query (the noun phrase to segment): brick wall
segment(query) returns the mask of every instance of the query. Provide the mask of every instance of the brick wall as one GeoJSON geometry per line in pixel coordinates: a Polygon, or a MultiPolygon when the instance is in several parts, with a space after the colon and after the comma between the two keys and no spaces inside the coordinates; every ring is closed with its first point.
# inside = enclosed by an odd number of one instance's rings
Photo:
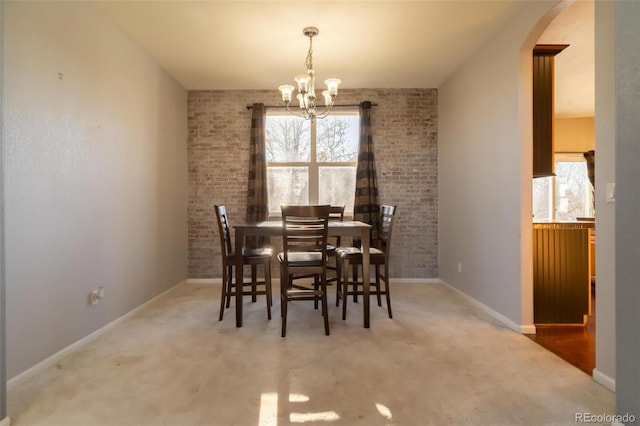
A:
{"type": "MultiPolygon", "coordinates": [[[[398,204],[398,214],[394,228],[390,276],[401,278],[434,278],[438,276],[437,262],[438,246],[438,210],[437,89],[350,89],[340,91],[337,104],[356,104],[367,99],[378,105],[372,109],[373,139],[381,204],[398,204]]],[[[232,224],[245,221],[251,112],[245,106],[258,102],[268,105],[279,105],[278,91],[192,91],[188,93],[189,228],[189,278],[221,278],[220,246],[214,208],[214,204],[225,204],[232,224]]]]}

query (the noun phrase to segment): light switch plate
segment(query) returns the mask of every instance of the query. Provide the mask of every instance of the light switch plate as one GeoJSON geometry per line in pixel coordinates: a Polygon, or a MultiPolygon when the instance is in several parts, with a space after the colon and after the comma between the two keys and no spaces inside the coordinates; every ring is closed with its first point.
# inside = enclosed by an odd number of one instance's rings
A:
{"type": "Polygon", "coordinates": [[[615,183],[614,183],[608,182],[610,183],[606,183],[605,192],[606,190],[605,198],[606,196],[606,202],[610,203],[614,203],[615,201],[615,183]]]}

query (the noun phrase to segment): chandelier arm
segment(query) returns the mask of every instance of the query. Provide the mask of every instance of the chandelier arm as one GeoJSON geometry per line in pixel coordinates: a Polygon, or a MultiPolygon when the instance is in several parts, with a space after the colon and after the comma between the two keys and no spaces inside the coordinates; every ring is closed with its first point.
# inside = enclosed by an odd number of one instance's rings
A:
{"type": "Polygon", "coordinates": [[[306,119],[308,119],[308,116],[292,110],[290,108],[290,104],[288,101],[286,104],[286,108],[289,113],[295,116],[300,117],[306,119]]]}
{"type": "Polygon", "coordinates": [[[330,112],[332,108],[330,107],[325,107],[325,108],[322,112],[318,113],[315,114],[315,118],[322,119],[326,118],[330,112]]]}

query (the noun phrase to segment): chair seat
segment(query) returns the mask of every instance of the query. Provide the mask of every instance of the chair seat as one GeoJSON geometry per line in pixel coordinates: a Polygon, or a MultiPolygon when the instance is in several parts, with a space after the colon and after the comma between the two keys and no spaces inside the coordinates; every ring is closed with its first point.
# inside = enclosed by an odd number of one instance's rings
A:
{"type": "Polygon", "coordinates": [[[263,247],[265,248],[245,249],[243,251],[243,256],[248,257],[272,257],[273,255],[273,249],[269,247],[263,247]]]}
{"type": "MultiPolygon", "coordinates": [[[[342,259],[345,259],[352,263],[360,261],[361,262],[362,257],[362,253],[360,249],[356,247],[338,247],[336,250],[336,255],[342,259]]],[[[370,263],[384,263],[384,252],[376,248],[370,248],[369,252],[370,254],[370,263]]]]}
{"type": "MultiPolygon", "coordinates": [[[[306,266],[322,266],[322,252],[301,252],[295,253],[289,253],[288,258],[288,262],[289,266],[299,267],[306,266]]],[[[278,259],[282,264],[285,260],[284,257],[284,253],[278,253],[278,259]]]]}
{"type": "MultiPolygon", "coordinates": [[[[265,259],[273,257],[273,248],[268,248],[243,249],[243,257],[246,259],[254,259],[261,258],[265,259]]],[[[229,259],[235,259],[235,253],[231,252],[228,256],[229,259]]]]}

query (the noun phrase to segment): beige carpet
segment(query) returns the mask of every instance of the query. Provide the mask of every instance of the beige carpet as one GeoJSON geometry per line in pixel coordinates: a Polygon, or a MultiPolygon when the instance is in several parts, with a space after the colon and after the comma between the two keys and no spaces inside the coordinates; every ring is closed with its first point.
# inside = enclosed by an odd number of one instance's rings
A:
{"type": "Polygon", "coordinates": [[[363,329],[361,304],[348,303],[348,321],[342,322],[333,294],[330,299],[331,336],[324,336],[321,312],[313,310],[311,301],[291,304],[287,338],[280,338],[279,298],[274,298],[274,317],[268,322],[263,298],[254,304],[245,298],[245,327],[236,329],[233,309],[227,311],[223,322],[217,322],[219,285],[186,284],[176,288],[133,317],[71,355],[56,366],[14,388],[9,395],[9,413],[12,425],[83,426],[165,425],[172,426],[213,425],[286,425],[299,423],[345,425],[574,425],[576,413],[613,414],[615,396],[587,375],[521,335],[507,329],[441,284],[401,284],[393,286],[394,320],[387,318],[386,309],[373,305],[371,329],[363,329]]]}

